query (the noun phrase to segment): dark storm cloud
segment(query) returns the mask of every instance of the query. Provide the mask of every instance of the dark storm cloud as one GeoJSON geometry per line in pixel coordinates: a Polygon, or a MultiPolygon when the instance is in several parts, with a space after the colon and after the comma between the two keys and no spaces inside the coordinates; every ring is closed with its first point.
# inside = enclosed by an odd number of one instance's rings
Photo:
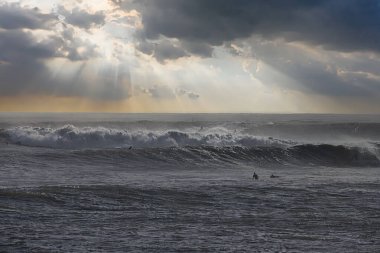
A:
{"type": "MultiPolygon", "coordinates": [[[[313,55],[308,55],[297,49],[290,49],[286,47],[286,42],[298,42],[318,47],[316,51],[323,49],[335,54],[335,52],[369,52],[380,53],[380,2],[376,0],[258,0],[127,0],[125,1],[112,1],[122,8],[127,9],[135,8],[141,13],[143,26],[139,36],[146,41],[154,41],[159,44],[162,38],[176,39],[181,48],[186,52],[185,56],[196,54],[205,57],[211,57],[214,46],[228,46],[231,42],[246,41],[251,41],[252,49],[250,57],[258,59],[294,81],[280,85],[307,92],[335,96],[366,96],[380,93],[380,80],[373,77],[378,73],[372,70],[373,66],[368,69],[363,66],[368,59],[364,55],[359,56],[364,61],[351,69],[348,65],[356,60],[340,58],[333,59],[328,63],[315,59],[313,55]],[[257,42],[250,38],[259,38],[270,43],[257,46],[257,42]],[[282,40],[284,47],[279,47],[269,42],[282,40]]],[[[173,58],[183,55],[166,53],[160,56],[160,62],[166,56],[173,58]]],[[[261,76],[264,81],[267,77],[261,76]]]]}
{"type": "Polygon", "coordinates": [[[62,45],[58,41],[53,39],[53,38],[38,42],[36,40],[34,36],[29,32],[17,30],[12,30],[8,31],[0,31],[0,60],[11,63],[25,61],[23,62],[37,61],[35,60],[50,58],[56,56],[56,48],[62,45]]]}
{"type": "Polygon", "coordinates": [[[178,0],[140,0],[133,3],[142,14],[144,29],[147,38],[154,39],[161,35],[171,38],[176,38],[192,42],[206,42],[212,45],[220,45],[227,41],[248,37],[254,34],[263,36],[267,38],[283,38],[290,41],[304,41],[337,50],[348,51],[363,50],[380,51],[380,13],[379,0],[315,0],[311,1],[303,0],[290,0],[286,1],[270,0],[178,0]]]}
{"type": "Polygon", "coordinates": [[[193,55],[204,57],[212,57],[213,47],[206,43],[202,43],[196,42],[172,40],[165,38],[160,38],[156,40],[150,40],[146,38],[144,34],[138,32],[135,35],[138,41],[136,47],[139,51],[145,54],[150,55],[157,59],[157,61],[163,63],[167,60],[174,60],[179,58],[186,57],[193,55]]]}
{"type": "Polygon", "coordinates": [[[214,49],[213,47],[206,43],[197,42],[191,41],[183,41],[182,40],[181,45],[187,52],[191,54],[196,55],[203,57],[211,57],[214,49]]]}
{"type": "Polygon", "coordinates": [[[30,90],[36,90],[36,92],[43,90],[44,83],[48,83],[43,79],[49,79],[47,73],[43,60],[52,58],[56,56],[56,48],[59,47],[59,41],[52,39],[37,43],[33,35],[29,32],[18,30],[11,31],[0,31],[0,61],[7,63],[0,66],[0,80],[1,94],[4,95],[27,92],[30,90]]]}
{"type": "Polygon", "coordinates": [[[158,42],[153,42],[145,40],[141,40],[137,45],[137,49],[138,49],[143,53],[145,54],[154,56],[159,62],[163,62],[166,60],[171,60],[180,58],[186,56],[188,56],[188,54],[185,50],[175,43],[172,42],[168,40],[162,40],[158,42]]]}
{"type": "Polygon", "coordinates": [[[37,8],[31,9],[23,9],[20,5],[16,4],[0,4],[0,28],[7,29],[7,30],[14,29],[26,28],[31,29],[40,29],[46,27],[46,24],[52,19],[52,15],[41,14],[37,8]]]}

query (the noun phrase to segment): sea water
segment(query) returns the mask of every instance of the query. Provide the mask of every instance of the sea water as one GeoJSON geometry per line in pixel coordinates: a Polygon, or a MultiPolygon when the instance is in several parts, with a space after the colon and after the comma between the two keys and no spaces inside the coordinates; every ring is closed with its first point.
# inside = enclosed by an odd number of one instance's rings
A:
{"type": "Polygon", "coordinates": [[[251,114],[48,114],[0,113],[0,252],[311,252],[380,252],[380,116],[366,115],[277,115],[251,114]],[[255,171],[260,180],[253,180],[252,175],[255,171]]]}

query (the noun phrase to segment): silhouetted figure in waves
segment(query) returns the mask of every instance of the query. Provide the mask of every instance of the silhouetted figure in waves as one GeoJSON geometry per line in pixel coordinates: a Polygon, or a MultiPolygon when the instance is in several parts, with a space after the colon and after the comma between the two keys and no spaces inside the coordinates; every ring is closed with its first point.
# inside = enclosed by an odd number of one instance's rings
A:
{"type": "Polygon", "coordinates": [[[254,181],[255,180],[258,180],[259,178],[259,177],[254,171],[253,176],[254,181]]]}

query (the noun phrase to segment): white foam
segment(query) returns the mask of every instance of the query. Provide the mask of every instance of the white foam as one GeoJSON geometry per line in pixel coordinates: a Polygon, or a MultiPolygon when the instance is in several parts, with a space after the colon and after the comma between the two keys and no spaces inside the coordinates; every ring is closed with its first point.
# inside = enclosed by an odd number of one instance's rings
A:
{"type": "Polygon", "coordinates": [[[185,131],[173,130],[162,130],[158,131],[138,130],[118,129],[102,127],[77,127],[73,125],[67,125],[57,128],[36,127],[26,126],[15,127],[5,130],[8,137],[11,142],[21,145],[45,147],[58,148],[107,148],[132,146],[137,147],[160,147],[183,146],[198,146],[205,145],[222,147],[225,146],[241,146],[246,147],[276,145],[285,145],[280,140],[276,140],[266,137],[259,137],[246,134],[236,133],[222,127],[212,128],[202,131],[191,129],[185,131]]]}

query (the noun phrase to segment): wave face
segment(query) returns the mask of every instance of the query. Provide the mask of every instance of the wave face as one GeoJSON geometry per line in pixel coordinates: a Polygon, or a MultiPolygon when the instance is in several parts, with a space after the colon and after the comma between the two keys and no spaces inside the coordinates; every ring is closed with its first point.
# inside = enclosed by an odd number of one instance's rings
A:
{"type": "MultiPolygon", "coordinates": [[[[360,167],[371,166],[380,166],[380,142],[361,139],[349,144],[336,142],[308,142],[292,139],[283,139],[252,133],[241,128],[234,128],[225,124],[216,124],[206,127],[187,122],[181,127],[176,126],[170,129],[155,122],[153,127],[133,127],[85,126],[75,126],[71,124],[56,127],[38,126],[17,126],[0,130],[0,142],[6,142],[21,147],[25,146],[42,148],[54,150],[62,150],[76,159],[68,159],[76,162],[80,159],[98,162],[106,161],[111,162],[115,161],[124,163],[135,162],[143,163],[154,162],[201,164],[214,163],[231,163],[248,162],[263,166],[268,165],[274,165],[341,166],[345,167],[354,166],[360,167]],[[132,146],[132,151],[128,148],[132,146]]],[[[44,154],[44,159],[48,158],[50,154],[44,154]]]]}
{"type": "Polygon", "coordinates": [[[275,165],[288,166],[296,165],[299,166],[320,166],[343,167],[371,167],[380,166],[380,161],[375,153],[370,149],[354,147],[338,146],[324,144],[320,145],[307,144],[285,147],[276,147],[272,146],[262,147],[237,147],[239,146],[225,147],[202,146],[196,147],[144,149],[128,150],[122,149],[114,150],[110,149],[106,150],[83,150],[74,152],[76,158],[85,159],[95,159],[94,162],[108,161],[126,164],[131,163],[142,163],[155,164],[156,162],[175,163],[198,165],[211,164],[209,165],[221,164],[252,163],[259,166],[271,166],[275,165]]]}

